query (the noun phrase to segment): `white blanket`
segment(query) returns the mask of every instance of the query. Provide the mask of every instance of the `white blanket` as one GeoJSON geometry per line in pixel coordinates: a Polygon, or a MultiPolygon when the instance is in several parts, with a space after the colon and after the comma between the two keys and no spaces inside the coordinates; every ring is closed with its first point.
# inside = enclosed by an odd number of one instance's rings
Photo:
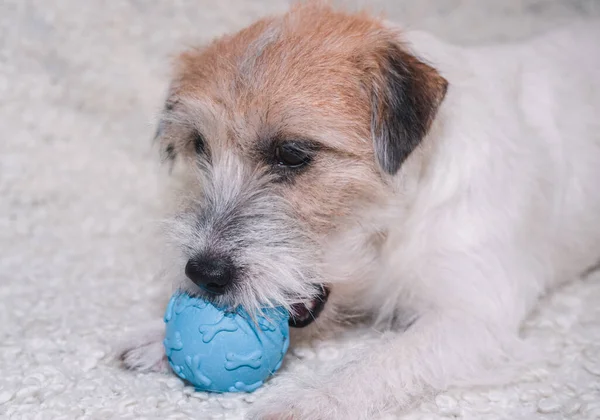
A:
{"type": "MultiPolygon", "coordinates": [[[[241,418],[247,405],[277,384],[277,378],[253,395],[210,396],[194,392],[174,376],[134,373],[121,370],[112,353],[113,344],[137,325],[161,316],[171,286],[154,281],[160,244],[154,230],[158,215],[157,176],[160,172],[157,152],[152,148],[153,114],[160,108],[167,81],[169,55],[180,48],[247,24],[262,14],[284,10],[288,1],[202,0],[145,1],[137,0],[4,0],[0,2],[0,418],[29,419],[134,419],[241,418]]],[[[420,406],[404,418],[525,419],[600,418],[600,276],[596,275],[561,290],[545,300],[523,330],[524,337],[544,351],[544,356],[514,384],[492,388],[451,390],[420,406]]],[[[598,0],[381,0],[372,2],[373,9],[386,8],[391,19],[432,31],[447,39],[467,43],[519,38],[585,15],[600,15],[598,0]]],[[[294,349],[289,355],[284,370],[315,369],[342,355],[348,343],[343,340],[294,349]]]]}

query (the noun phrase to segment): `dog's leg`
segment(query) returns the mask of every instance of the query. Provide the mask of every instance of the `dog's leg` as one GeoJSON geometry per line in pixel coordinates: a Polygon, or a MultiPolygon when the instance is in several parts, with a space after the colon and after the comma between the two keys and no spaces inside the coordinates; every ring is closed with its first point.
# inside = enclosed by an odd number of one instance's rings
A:
{"type": "Polygon", "coordinates": [[[132,370],[145,371],[167,372],[169,368],[163,345],[164,333],[164,323],[161,320],[154,322],[132,336],[125,339],[119,347],[117,353],[119,358],[125,367],[132,370]]]}
{"type": "Polygon", "coordinates": [[[493,327],[464,312],[452,311],[439,311],[423,315],[404,333],[388,333],[375,348],[360,350],[326,372],[311,377],[291,378],[281,382],[272,398],[259,403],[249,415],[250,419],[300,419],[305,420],[344,419],[370,419],[387,409],[406,409],[425,395],[471,380],[507,359],[510,341],[516,340],[516,335],[493,327]]]}

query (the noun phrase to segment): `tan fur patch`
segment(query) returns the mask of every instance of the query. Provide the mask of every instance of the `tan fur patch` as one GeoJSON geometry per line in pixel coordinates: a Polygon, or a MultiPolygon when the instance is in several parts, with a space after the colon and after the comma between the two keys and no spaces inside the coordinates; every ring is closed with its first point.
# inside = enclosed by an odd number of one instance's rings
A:
{"type": "MultiPolygon", "coordinates": [[[[387,187],[375,158],[372,137],[373,89],[383,89],[382,76],[390,44],[399,45],[400,34],[384,26],[383,22],[364,13],[350,14],[335,11],[329,7],[312,3],[297,6],[281,17],[264,19],[235,34],[222,37],[205,47],[191,50],[182,54],[176,64],[171,98],[173,127],[165,136],[184,155],[193,156],[193,149],[189,144],[190,135],[183,131],[198,130],[204,136],[210,153],[237,153],[247,165],[264,166],[256,154],[256,144],[277,137],[308,139],[322,146],[310,169],[299,175],[292,185],[280,184],[274,186],[292,205],[300,217],[317,234],[323,235],[331,231],[344,217],[352,214],[357,204],[374,202],[386,196],[387,187]]],[[[404,59],[423,81],[423,92],[440,92],[441,79],[434,70],[405,53],[404,59]]]]}

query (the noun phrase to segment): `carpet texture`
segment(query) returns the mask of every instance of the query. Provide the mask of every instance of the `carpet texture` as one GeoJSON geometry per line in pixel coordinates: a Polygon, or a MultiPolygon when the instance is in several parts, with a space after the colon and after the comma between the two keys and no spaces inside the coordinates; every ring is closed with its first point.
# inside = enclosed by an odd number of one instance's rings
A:
{"type": "MultiPolygon", "coordinates": [[[[113,355],[113,343],[143,322],[160,317],[171,286],[157,280],[159,244],[155,228],[159,215],[158,180],[162,175],[151,141],[154,129],[153,116],[160,107],[166,87],[170,55],[182,48],[244,25],[264,14],[285,10],[288,1],[200,0],[145,1],[139,0],[1,0],[0,13],[0,418],[13,419],[241,419],[248,405],[277,385],[277,378],[253,395],[209,396],[186,387],[174,376],[134,373],[121,370],[113,355]]],[[[544,351],[544,356],[514,384],[493,388],[450,390],[402,417],[412,420],[452,417],[463,419],[600,419],[600,279],[598,275],[577,282],[545,299],[522,332],[526,339],[544,351]]],[[[497,40],[520,39],[581,16],[600,15],[598,0],[380,0],[369,3],[374,10],[386,10],[390,18],[461,43],[483,43],[497,40]]],[[[298,347],[289,354],[284,370],[316,369],[343,355],[345,343],[341,340],[298,347]]]]}

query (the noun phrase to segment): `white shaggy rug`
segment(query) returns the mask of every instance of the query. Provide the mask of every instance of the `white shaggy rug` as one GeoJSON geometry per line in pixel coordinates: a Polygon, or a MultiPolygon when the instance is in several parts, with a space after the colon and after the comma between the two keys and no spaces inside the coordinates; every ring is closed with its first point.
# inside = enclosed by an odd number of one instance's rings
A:
{"type": "MultiPolygon", "coordinates": [[[[238,28],[263,14],[285,9],[287,1],[201,0],[144,1],[140,0],[1,0],[0,5],[0,419],[178,419],[241,418],[247,405],[277,385],[276,379],[253,395],[211,396],[185,388],[176,377],[157,374],[138,374],[121,370],[112,355],[112,345],[136,325],[161,316],[170,285],[156,281],[158,242],[152,231],[157,217],[157,152],[151,148],[154,112],[159,108],[166,85],[169,55],[186,43],[204,41],[227,30],[238,28]]],[[[516,383],[504,387],[452,390],[418,407],[405,418],[522,419],[600,418],[600,276],[596,275],[549,296],[523,330],[525,338],[544,350],[545,356],[516,383]]],[[[520,38],[581,16],[600,15],[599,0],[381,0],[370,2],[374,9],[386,9],[391,18],[438,33],[447,39],[467,43],[520,38]]],[[[291,351],[285,369],[316,369],[343,354],[344,344],[329,342],[291,351]]]]}

